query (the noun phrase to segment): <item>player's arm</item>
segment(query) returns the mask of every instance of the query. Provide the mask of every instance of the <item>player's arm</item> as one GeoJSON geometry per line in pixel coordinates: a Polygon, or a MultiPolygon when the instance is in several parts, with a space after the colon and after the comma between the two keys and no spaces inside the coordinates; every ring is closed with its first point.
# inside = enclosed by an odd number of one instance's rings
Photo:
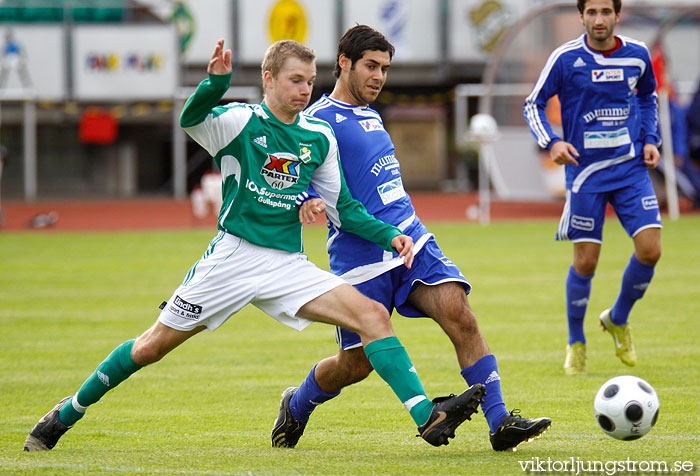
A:
{"type": "Polygon", "coordinates": [[[576,158],[580,155],[573,145],[564,141],[554,133],[546,115],[546,106],[549,99],[560,92],[561,86],[562,66],[558,58],[558,54],[555,50],[550,56],[531,93],[526,99],[523,108],[524,117],[532,134],[540,147],[550,151],[550,156],[554,162],[561,165],[568,163],[578,165],[576,158]]]}
{"type": "Polygon", "coordinates": [[[231,64],[231,50],[223,50],[224,39],[220,39],[217,43],[208,66],[207,70],[209,77],[201,82],[194,93],[189,97],[184,107],[180,117],[180,127],[187,128],[194,126],[203,122],[215,106],[217,106],[223,95],[227,90],[229,86],[232,69],[231,64]]]}
{"type": "Polygon", "coordinates": [[[641,75],[637,85],[637,100],[639,108],[641,127],[641,132],[644,144],[643,149],[643,158],[646,165],[652,168],[656,167],[660,159],[658,148],[662,142],[658,133],[658,107],[656,89],[657,84],[653,72],[649,52],[645,49],[646,54],[644,60],[646,65],[644,73],[641,75]]]}
{"type": "Polygon", "coordinates": [[[369,214],[363,204],[352,197],[346,185],[339,161],[337,144],[334,137],[330,135],[330,145],[328,154],[322,164],[316,170],[312,178],[312,186],[326,205],[326,215],[333,224],[346,231],[356,234],[362,238],[375,243],[387,251],[396,251],[404,260],[404,264],[410,268],[413,260],[413,241],[411,237],[405,235],[396,227],[381,221],[369,214]]]}
{"type": "Polygon", "coordinates": [[[180,117],[180,124],[188,135],[209,152],[212,157],[233,140],[243,129],[252,115],[252,110],[244,104],[237,103],[224,106],[217,106],[230,86],[231,71],[230,50],[223,51],[223,39],[218,41],[208,67],[208,78],[202,81],[194,92],[187,100],[180,117]]]}

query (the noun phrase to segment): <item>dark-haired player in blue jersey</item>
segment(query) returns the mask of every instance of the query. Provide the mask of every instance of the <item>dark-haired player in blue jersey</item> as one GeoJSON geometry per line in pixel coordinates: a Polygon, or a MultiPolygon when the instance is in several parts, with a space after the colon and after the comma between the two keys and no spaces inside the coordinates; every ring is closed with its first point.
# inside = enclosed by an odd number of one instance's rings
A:
{"type": "MultiPolygon", "coordinates": [[[[492,447],[499,451],[514,449],[518,444],[542,434],[552,424],[549,418],[528,419],[507,410],[502,397],[497,363],[480,332],[467,298],[471,286],[454,263],[445,257],[432,235],[419,220],[402,183],[399,163],[395,155],[394,146],[379,114],[368,106],[377,98],[386,80],[394,48],[382,34],[367,26],[359,25],[348,30],[340,41],[334,73],[337,79],[333,93],[324,96],[307,109],[307,113],[327,121],[333,129],[338,142],[343,173],[349,190],[374,216],[396,226],[415,240],[415,257],[412,269],[406,269],[397,256],[354,234],[345,232],[329,222],[328,247],[331,271],[345,279],[367,296],[383,304],[391,314],[394,308],[405,317],[430,317],[439,324],[454,344],[462,376],[470,384],[485,384],[486,390],[482,409],[488,422],[492,447]]],[[[337,396],[341,389],[366,378],[373,369],[363,352],[359,335],[339,327],[336,335],[340,348],[338,353],[317,363],[299,387],[291,387],[284,390],[280,411],[272,432],[272,446],[295,447],[315,406],[337,396]]],[[[320,200],[311,198],[300,206],[300,221],[309,222],[325,208],[320,200]]]]}
{"type": "Polygon", "coordinates": [[[631,339],[628,317],[633,304],[645,294],[661,254],[661,219],[657,200],[648,172],[648,167],[656,167],[659,161],[657,123],[656,85],[649,52],[644,44],[626,37],[614,35],[614,29],[620,18],[621,0],[577,0],[577,6],[586,33],[554,50],[524,105],[524,115],[540,147],[548,149],[554,163],[565,164],[567,197],[556,239],[573,241],[573,259],[566,282],[566,292],[569,339],[564,367],[566,375],[586,374],[586,341],[584,333],[584,319],[591,289],[591,282],[599,260],[606,204],[612,205],[621,223],[634,242],[634,251],[624,272],[618,297],[612,308],[604,310],[600,316],[600,323],[613,337],[616,354],[625,365],[635,366],[637,358],[631,339]],[[559,138],[552,130],[545,115],[546,101],[556,94],[560,100],[564,139],[559,138]]]}

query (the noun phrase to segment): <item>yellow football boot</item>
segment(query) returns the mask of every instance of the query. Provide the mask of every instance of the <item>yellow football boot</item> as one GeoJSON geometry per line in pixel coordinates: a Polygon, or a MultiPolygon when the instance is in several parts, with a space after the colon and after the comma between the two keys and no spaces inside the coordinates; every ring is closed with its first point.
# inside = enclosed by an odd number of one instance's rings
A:
{"type": "Polygon", "coordinates": [[[619,326],[612,323],[610,317],[610,309],[605,309],[600,316],[600,322],[603,330],[609,332],[614,340],[616,356],[625,364],[629,366],[635,366],[637,361],[636,352],[631,340],[631,335],[629,323],[619,326]]]}
{"type": "Polygon", "coordinates": [[[587,373],[586,364],[586,346],[580,342],[576,342],[573,344],[567,346],[566,354],[566,358],[564,366],[565,373],[568,375],[582,375],[587,373]]]}

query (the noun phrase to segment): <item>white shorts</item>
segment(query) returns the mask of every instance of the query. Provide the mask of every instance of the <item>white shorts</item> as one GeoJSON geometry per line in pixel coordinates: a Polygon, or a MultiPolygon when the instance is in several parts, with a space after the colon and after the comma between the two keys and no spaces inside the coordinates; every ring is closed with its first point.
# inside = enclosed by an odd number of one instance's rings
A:
{"type": "Polygon", "coordinates": [[[297,311],[306,303],[346,282],[340,278],[319,268],[308,260],[306,255],[257,246],[231,234],[220,232],[211,242],[201,259],[194,264],[183,281],[163,308],[158,318],[161,323],[176,330],[187,331],[203,325],[209,330],[214,330],[224,323],[228,318],[250,303],[282,323],[297,330],[302,330],[313,322],[296,316],[297,311]]]}

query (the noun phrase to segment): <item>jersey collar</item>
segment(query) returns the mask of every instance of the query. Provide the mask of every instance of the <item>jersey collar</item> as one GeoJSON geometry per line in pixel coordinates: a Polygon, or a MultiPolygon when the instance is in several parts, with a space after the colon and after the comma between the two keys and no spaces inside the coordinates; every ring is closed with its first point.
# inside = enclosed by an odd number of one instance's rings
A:
{"type": "Polygon", "coordinates": [[[300,113],[298,113],[296,118],[294,122],[289,124],[283,122],[278,119],[270,110],[266,104],[264,100],[260,103],[265,113],[272,121],[277,123],[283,126],[294,126],[298,124],[300,120],[300,113]]]}
{"type": "Polygon", "coordinates": [[[584,49],[588,52],[593,55],[597,55],[603,57],[608,57],[612,54],[622,49],[626,44],[624,40],[618,36],[615,36],[616,42],[616,47],[610,50],[605,51],[601,51],[593,49],[587,42],[587,33],[583,33],[582,42],[584,49]]]}
{"type": "Polygon", "coordinates": [[[326,93],[324,93],[323,96],[340,107],[343,107],[349,109],[358,109],[362,110],[370,108],[369,107],[369,105],[360,106],[348,103],[335,99],[331,97],[326,93]]]}

